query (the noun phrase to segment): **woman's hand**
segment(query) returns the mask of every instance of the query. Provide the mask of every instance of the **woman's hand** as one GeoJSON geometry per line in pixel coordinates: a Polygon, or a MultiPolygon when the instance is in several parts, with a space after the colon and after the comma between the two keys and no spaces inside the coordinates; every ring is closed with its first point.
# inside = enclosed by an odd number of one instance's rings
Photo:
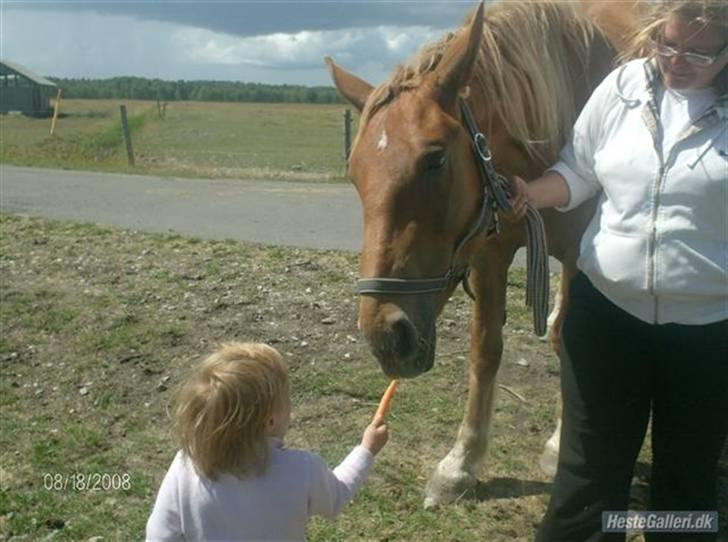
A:
{"type": "Polygon", "coordinates": [[[510,178],[511,186],[511,196],[510,200],[512,208],[511,212],[501,211],[501,214],[507,221],[515,223],[523,219],[527,212],[528,194],[528,187],[526,182],[521,178],[517,176],[513,176],[510,178]]]}

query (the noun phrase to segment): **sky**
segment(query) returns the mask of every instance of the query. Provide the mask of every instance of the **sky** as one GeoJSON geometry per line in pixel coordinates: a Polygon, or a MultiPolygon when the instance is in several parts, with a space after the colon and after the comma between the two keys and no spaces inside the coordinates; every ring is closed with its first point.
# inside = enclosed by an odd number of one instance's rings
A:
{"type": "Polygon", "coordinates": [[[259,1],[237,0],[72,0],[0,0],[0,59],[18,63],[42,76],[100,78],[129,75],[168,80],[224,80],[277,84],[332,85],[322,59],[324,55],[331,55],[336,62],[373,84],[380,83],[397,64],[405,61],[423,45],[458,27],[466,15],[476,4],[474,0],[419,0],[393,1],[371,0],[275,0],[259,1]]]}

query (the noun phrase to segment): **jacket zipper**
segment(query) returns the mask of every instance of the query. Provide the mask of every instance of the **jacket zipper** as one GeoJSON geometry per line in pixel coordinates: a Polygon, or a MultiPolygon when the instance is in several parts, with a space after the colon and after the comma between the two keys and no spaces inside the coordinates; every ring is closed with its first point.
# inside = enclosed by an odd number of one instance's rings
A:
{"type": "Polygon", "coordinates": [[[664,173],[664,166],[660,158],[661,163],[659,168],[654,191],[652,205],[650,220],[650,231],[648,257],[648,291],[651,295],[655,295],[655,264],[656,240],[656,225],[660,195],[660,190],[664,173]]]}
{"type": "Polygon", "coordinates": [[[654,302],[653,322],[658,323],[658,299],[656,291],[656,271],[657,233],[657,220],[659,212],[661,189],[665,175],[665,168],[662,157],[660,154],[660,165],[653,197],[650,230],[650,243],[648,259],[648,292],[652,295],[654,302]]]}
{"type": "Polygon", "coordinates": [[[662,127],[658,120],[659,114],[654,96],[653,95],[648,103],[649,110],[652,115],[651,122],[647,124],[653,138],[653,146],[659,161],[659,165],[658,174],[656,178],[652,201],[650,232],[648,252],[648,285],[648,293],[652,296],[654,301],[653,308],[653,322],[657,324],[657,318],[658,314],[656,288],[655,280],[656,270],[655,260],[656,254],[657,220],[660,198],[661,187],[663,183],[663,178],[665,174],[665,163],[663,155],[663,144],[664,144],[662,127]]]}

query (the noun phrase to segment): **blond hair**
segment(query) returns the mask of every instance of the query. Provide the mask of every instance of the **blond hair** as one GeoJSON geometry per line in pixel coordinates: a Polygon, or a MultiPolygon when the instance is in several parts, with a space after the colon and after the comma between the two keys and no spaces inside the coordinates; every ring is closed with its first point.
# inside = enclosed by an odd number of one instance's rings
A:
{"type": "MultiPolygon", "coordinates": [[[[718,28],[724,36],[728,34],[728,3],[724,0],[660,0],[651,4],[651,9],[647,10],[644,19],[630,40],[628,45],[619,56],[620,62],[624,62],[637,58],[645,57],[654,58],[655,54],[651,47],[652,41],[659,41],[661,34],[666,23],[672,16],[677,16],[687,21],[698,23],[704,27],[713,26],[718,28]]],[[[724,67],[722,71],[715,77],[715,86],[720,94],[728,92],[728,67],[724,67]]]]}
{"type": "Polygon", "coordinates": [[[263,472],[267,466],[268,452],[266,429],[269,418],[288,398],[288,381],[286,365],[278,352],[270,346],[260,343],[231,342],[224,344],[200,364],[183,384],[176,395],[173,413],[173,429],[181,449],[193,462],[198,471],[213,480],[224,472],[240,477],[263,472]]]}

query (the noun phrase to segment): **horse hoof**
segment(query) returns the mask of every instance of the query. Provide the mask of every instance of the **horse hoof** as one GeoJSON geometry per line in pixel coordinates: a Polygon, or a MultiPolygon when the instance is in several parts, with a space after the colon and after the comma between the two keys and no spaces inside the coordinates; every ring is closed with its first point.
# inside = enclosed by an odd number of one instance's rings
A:
{"type": "Polygon", "coordinates": [[[473,475],[461,470],[452,470],[447,468],[446,460],[442,460],[435,473],[426,485],[424,505],[425,509],[432,509],[442,505],[447,505],[468,497],[474,492],[477,484],[477,480],[473,475]]]}
{"type": "Polygon", "coordinates": [[[441,504],[437,497],[433,496],[426,496],[424,500],[424,509],[427,510],[433,510],[439,507],[441,504]]]}

